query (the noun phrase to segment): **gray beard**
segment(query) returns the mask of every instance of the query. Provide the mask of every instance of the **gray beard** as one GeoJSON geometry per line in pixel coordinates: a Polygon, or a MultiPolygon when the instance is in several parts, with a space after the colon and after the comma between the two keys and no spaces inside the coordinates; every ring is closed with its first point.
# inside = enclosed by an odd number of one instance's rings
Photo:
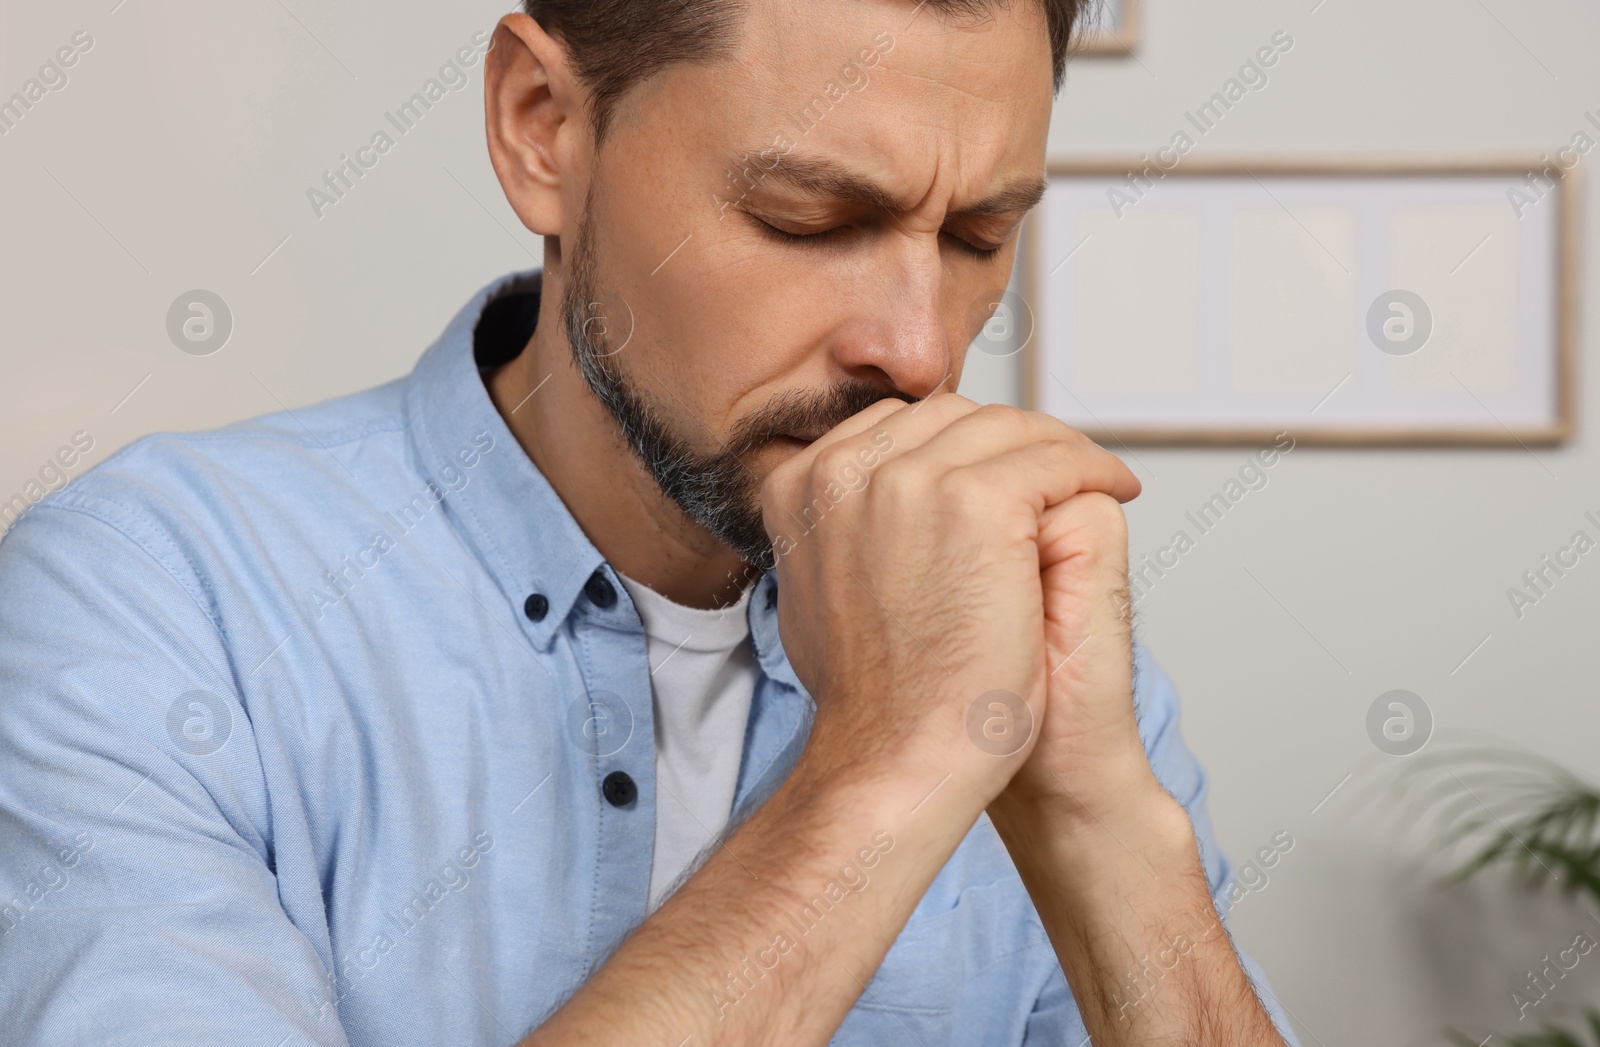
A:
{"type": "Polygon", "coordinates": [[[606,346],[614,316],[606,315],[604,303],[619,301],[596,287],[597,262],[590,219],[593,212],[592,182],[570,261],[561,309],[563,324],[576,363],[587,385],[615,420],[626,441],[663,492],[688,515],[760,573],[776,565],[773,544],[765,530],[760,503],[760,480],[745,460],[785,432],[830,428],[887,396],[914,403],[918,398],[862,382],[845,383],[821,397],[798,395],[780,397],[760,411],[741,420],[725,444],[707,428],[707,434],[724,449],[711,455],[699,454],[650,399],[617,367],[618,352],[606,346]]]}

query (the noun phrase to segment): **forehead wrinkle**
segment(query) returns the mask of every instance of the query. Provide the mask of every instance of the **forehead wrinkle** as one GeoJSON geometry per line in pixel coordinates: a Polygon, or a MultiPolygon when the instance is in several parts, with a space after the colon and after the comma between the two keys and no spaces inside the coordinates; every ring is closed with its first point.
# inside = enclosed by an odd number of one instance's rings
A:
{"type": "MultiPolygon", "coordinates": [[[[774,181],[810,196],[855,204],[890,213],[910,212],[916,210],[916,202],[907,203],[868,177],[852,171],[839,162],[823,157],[788,154],[776,156],[761,165],[758,182],[774,181]]],[[[947,216],[953,218],[981,218],[1002,216],[1031,210],[1044,196],[1046,184],[1042,176],[1034,175],[1016,180],[995,193],[964,207],[950,211],[947,216]]],[[[745,156],[755,155],[746,150],[745,156]]]]}
{"type": "MultiPolygon", "coordinates": [[[[947,213],[947,219],[982,219],[1020,215],[1032,210],[1044,197],[1047,187],[1046,179],[1041,175],[1022,175],[1009,181],[999,190],[973,203],[947,213]]],[[[965,152],[958,148],[954,154],[958,185],[961,180],[965,152]]],[[[964,143],[964,139],[958,132],[956,139],[958,144],[964,143]]]]}
{"type": "Polygon", "coordinates": [[[963,86],[956,81],[962,71],[958,69],[952,69],[948,71],[949,80],[940,75],[931,75],[885,65],[883,72],[905,80],[919,81],[934,88],[956,93],[987,107],[1007,104],[1007,99],[997,98],[963,86]]]}

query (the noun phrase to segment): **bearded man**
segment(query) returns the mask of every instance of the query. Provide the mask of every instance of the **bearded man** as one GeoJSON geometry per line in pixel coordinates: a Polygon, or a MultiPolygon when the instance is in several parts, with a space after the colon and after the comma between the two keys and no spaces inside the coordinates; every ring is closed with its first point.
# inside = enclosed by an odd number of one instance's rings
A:
{"type": "Polygon", "coordinates": [[[0,547],[0,879],[19,893],[4,909],[0,1003],[10,1044],[719,1045],[1266,1045],[1293,1041],[1263,979],[1234,949],[1214,901],[1233,879],[1205,813],[1206,778],[1180,738],[1172,683],[1132,634],[1124,504],[1141,486],[1121,461],[1057,419],[956,394],[968,348],[1014,268],[1020,223],[1041,197],[1050,113],[1080,14],[1075,0],[532,0],[497,25],[484,68],[488,152],[509,204],[544,245],[544,266],[495,279],[462,308],[408,377],[340,399],[207,432],[143,438],[27,512],[0,547]]]}

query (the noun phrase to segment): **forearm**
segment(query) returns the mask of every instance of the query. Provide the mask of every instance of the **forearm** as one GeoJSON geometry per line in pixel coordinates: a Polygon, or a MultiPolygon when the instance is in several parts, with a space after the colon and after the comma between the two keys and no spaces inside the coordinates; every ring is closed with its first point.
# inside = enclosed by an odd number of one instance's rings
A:
{"type": "Polygon", "coordinates": [[[1284,1045],[1253,990],[1215,908],[1189,821],[1181,806],[1150,779],[1148,786],[1129,791],[1117,805],[1092,814],[1080,808],[1065,812],[990,810],[1056,951],[1093,1042],[1104,1047],[1175,1042],[1200,1047],[1284,1045]]]}
{"type": "Polygon", "coordinates": [[[654,912],[567,1003],[523,1043],[523,1047],[588,1044],[723,1044],[776,1043],[822,1047],[831,1039],[927,888],[979,814],[982,806],[948,784],[912,814],[934,781],[861,776],[850,779],[810,768],[804,756],[792,775],[661,908],[654,912]]]}

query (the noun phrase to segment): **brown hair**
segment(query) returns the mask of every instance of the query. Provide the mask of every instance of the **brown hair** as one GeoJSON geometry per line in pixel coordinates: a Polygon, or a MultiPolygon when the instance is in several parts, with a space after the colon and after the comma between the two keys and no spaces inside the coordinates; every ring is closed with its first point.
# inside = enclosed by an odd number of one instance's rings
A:
{"type": "MultiPolygon", "coordinates": [[[[747,0],[523,0],[523,9],[547,34],[565,43],[578,78],[591,92],[590,114],[596,145],[605,140],[614,114],[623,97],[632,88],[672,63],[714,60],[728,55],[747,0]]],[[[1054,91],[1060,92],[1071,36],[1088,0],[1023,0],[1041,5],[1045,11],[1052,55],[1054,91]]],[[[985,14],[993,7],[1007,8],[1013,0],[924,0],[919,4],[944,17],[985,14]]]]}

